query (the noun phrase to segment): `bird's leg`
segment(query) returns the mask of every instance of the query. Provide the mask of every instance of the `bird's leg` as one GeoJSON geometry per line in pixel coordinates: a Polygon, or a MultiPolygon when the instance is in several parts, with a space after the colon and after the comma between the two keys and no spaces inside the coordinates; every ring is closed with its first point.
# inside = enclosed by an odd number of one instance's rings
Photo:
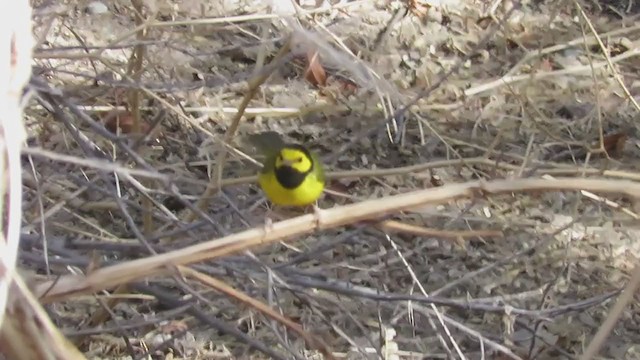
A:
{"type": "Polygon", "coordinates": [[[265,216],[265,223],[264,221],[265,228],[265,232],[271,231],[273,228],[273,222],[271,218],[267,216],[266,218],[265,216]]]}
{"type": "Polygon", "coordinates": [[[266,212],[264,221],[266,230],[273,230],[273,221],[280,221],[287,218],[282,216],[284,211],[286,215],[286,208],[283,208],[282,206],[271,203],[266,212]]]}
{"type": "Polygon", "coordinates": [[[315,216],[315,225],[316,229],[320,229],[320,227],[322,223],[322,212],[323,210],[318,206],[318,202],[316,200],[312,206],[313,211],[315,216]]]}
{"type": "Polygon", "coordinates": [[[265,235],[273,229],[273,221],[270,216],[272,212],[272,205],[267,207],[267,211],[265,215],[264,222],[264,229],[265,235]]]}

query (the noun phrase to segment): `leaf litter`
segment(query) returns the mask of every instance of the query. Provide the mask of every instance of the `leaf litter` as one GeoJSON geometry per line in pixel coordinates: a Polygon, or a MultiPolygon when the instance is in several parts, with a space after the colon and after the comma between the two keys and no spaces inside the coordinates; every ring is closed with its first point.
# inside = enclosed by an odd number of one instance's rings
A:
{"type": "MultiPolygon", "coordinates": [[[[257,167],[246,158],[258,156],[241,145],[243,135],[273,129],[320,152],[331,171],[352,171],[355,175],[336,180],[320,203],[322,208],[431,187],[484,179],[555,176],[593,177],[603,174],[612,179],[638,179],[637,109],[620,86],[620,80],[637,102],[637,46],[640,36],[632,10],[582,4],[606,49],[601,49],[573,1],[533,1],[516,6],[506,0],[491,14],[488,1],[448,2],[447,7],[422,1],[358,1],[322,2],[299,20],[277,16],[259,1],[207,2],[145,1],[145,15],[153,19],[143,39],[135,37],[134,10],[130,3],[110,3],[108,14],[80,12],[89,2],[77,1],[53,12],[50,4],[36,2],[38,43],[35,72],[95,123],[106,125],[118,142],[76,116],[52,116],[41,102],[33,100],[26,110],[32,146],[81,158],[114,160],[126,168],[138,163],[125,147],[142,156],[148,168],[172,177],[172,186],[101,172],[97,169],[33,157],[37,176],[25,170],[25,221],[32,233],[47,239],[48,265],[43,260],[42,240],[23,242],[23,265],[40,280],[149,256],[151,250],[162,253],[264,224],[264,218],[298,216],[266,207],[258,190],[249,180],[223,186],[209,201],[197,221],[180,222],[215,175],[221,147],[252,76],[267,69],[290,33],[294,33],[292,51],[250,101],[242,119],[221,178],[229,181],[254,175],[257,167]],[[135,68],[127,72],[133,47],[142,44],[146,51],[139,83],[128,81],[135,68]],[[140,108],[147,136],[133,131],[132,89],[144,95],[140,108]],[[374,171],[439,161],[450,160],[445,166],[384,176],[374,171]],[[124,112],[122,124],[105,117],[115,107],[124,112]],[[415,98],[420,98],[400,116],[391,115],[415,98]],[[430,91],[424,92],[450,70],[452,74],[430,91]],[[153,227],[144,229],[145,215],[151,213],[153,227]],[[460,159],[487,159],[463,165],[460,159]],[[201,18],[214,19],[206,24],[195,24],[201,18]]],[[[441,358],[456,347],[468,358],[561,358],[578,355],[606,317],[614,293],[626,284],[638,258],[637,205],[629,198],[569,192],[524,192],[451,201],[391,215],[399,222],[449,232],[499,230],[504,237],[479,237],[453,242],[440,237],[388,232],[366,223],[325,231],[191,266],[276,309],[328,346],[336,358],[441,358]],[[421,291],[454,303],[428,307],[421,291]],[[430,324],[438,313],[448,331],[430,324]]],[[[135,358],[147,353],[159,358],[260,358],[279,357],[323,358],[318,347],[258,310],[200,282],[160,273],[146,281],[147,288],[134,286],[48,305],[52,317],[88,358],[135,358]],[[110,315],[98,325],[86,320],[107,306],[110,315]]],[[[630,304],[600,353],[607,358],[633,358],[640,320],[637,304],[630,304]]]]}

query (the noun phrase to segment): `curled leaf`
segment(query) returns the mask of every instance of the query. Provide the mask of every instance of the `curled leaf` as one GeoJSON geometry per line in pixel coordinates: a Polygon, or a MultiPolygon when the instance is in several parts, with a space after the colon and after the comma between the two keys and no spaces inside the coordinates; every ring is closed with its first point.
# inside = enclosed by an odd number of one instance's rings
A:
{"type": "Polygon", "coordinates": [[[317,51],[307,53],[308,65],[305,74],[305,79],[315,86],[320,87],[324,87],[326,84],[326,80],[327,76],[325,71],[319,60],[319,55],[317,51]]]}

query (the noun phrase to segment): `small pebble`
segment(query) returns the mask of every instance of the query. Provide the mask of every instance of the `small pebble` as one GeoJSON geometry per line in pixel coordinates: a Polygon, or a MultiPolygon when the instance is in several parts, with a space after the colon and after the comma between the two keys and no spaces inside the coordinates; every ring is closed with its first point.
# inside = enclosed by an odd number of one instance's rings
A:
{"type": "Polygon", "coordinates": [[[101,2],[97,1],[92,1],[87,5],[86,9],[85,9],[88,14],[95,15],[103,14],[108,12],[109,10],[107,6],[101,2]]]}

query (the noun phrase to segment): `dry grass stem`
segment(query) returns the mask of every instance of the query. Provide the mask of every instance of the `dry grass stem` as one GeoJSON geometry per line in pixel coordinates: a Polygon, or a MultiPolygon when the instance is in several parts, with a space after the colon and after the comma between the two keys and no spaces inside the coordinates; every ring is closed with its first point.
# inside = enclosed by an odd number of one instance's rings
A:
{"type": "Polygon", "coordinates": [[[616,323],[619,319],[626,307],[633,301],[640,286],[640,265],[637,265],[633,272],[631,277],[624,290],[613,307],[610,311],[604,323],[600,327],[581,357],[580,360],[591,360],[597,355],[600,349],[605,342],[607,338],[611,333],[616,323]]]}
{"type": "Polygon", "coordinates": [[[224,282],[207,275],[182,266],[177,268],[184,276],[192,278],[243,303],[248,305],[261,312],[262,314],[279,322],[306,340],[310,347],[320,350],[327,359],[335,359],[333,355],[328,348],[326,344],[320,339],[307,332],[298,324],[288,319],[265,304],[245,294],[234,289],[224,282]]]}
{"type": "Polygon", "coordinates": [[[70,297],[99,291],[149,276],[157,276],[164,273],[163,268],[168,264],[179,266],[217,258],[303,234],[307,234],[317,230],[324,230],[346,225],[429,204],[439,204],[462,197],[482,196],[519,191],[542,191],[583,190],[626,195],[632,198],[640,198],[640,184],[634,182],[598,179],[585,179],[559,178],[554,180],[530,179],[499,180],[487,182],[475,182],[451,185],[372,200],[321,211],[320,217],[309,214],[276,223],[267,231],[260,227],[218,239],[214,239],[189,247],[100,269],[86,276],[66,276],[54,281],[40,284],[37,289],[37,293],[44,302],[58,301],[70,297]]]}

